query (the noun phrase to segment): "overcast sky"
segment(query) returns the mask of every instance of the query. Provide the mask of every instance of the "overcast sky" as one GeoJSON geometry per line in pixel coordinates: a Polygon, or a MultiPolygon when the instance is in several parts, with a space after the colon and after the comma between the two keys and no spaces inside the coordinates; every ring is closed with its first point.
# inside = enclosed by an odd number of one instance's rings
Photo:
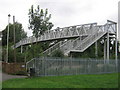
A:
{"type": "Polygon", "coordinates": [[[37,5],[40,5],[40,8],[44,9],[48,8],[48,13],[53,15],[52,16],[51,21],[54,25],[53,29],[58,27],[62,27],[74,25],[84,24],[89,23],[98,22],[98,24],[105,24],[107,20],[107,19],[112,20],[117,22],[118,20],[118,1],[120,0],[0,0],[0,31],[4,29],[8,23],[8,14],[11,14],[10,22],[13,23],[12,20],[13,15],[15,15],[16,21],[22,23],[24,29],[28,34],[28,36],[32,35],[30,30],[28,30],[28,11],[33,4],[36,9],[37,5]]]}

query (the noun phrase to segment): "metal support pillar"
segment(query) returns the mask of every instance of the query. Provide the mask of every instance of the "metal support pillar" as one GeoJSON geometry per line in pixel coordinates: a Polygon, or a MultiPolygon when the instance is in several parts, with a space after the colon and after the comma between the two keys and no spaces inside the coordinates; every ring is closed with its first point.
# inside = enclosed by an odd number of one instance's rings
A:
{"type": "Polygon", "coordinates": [[[23,46],[21,44],[21,53],[23,53],[23,46]]]}
{"type": "Polygon", "coordinates": [[[97,46],[98,48],[97,42],[96,40],[95,45],[95,55],[97,59],[98,55],[98,49],[97,46]]]}
{"type": "Polygon", "coordinates": [[[106,40],[104,38],[104,62],[106,59],[106,40]]]}
{"type": "Polygon", "coordinates": [[[109,31],[107,26],[107,60],[109,63],[109,31]]]}
{"type": "Polygon", "coordinates": [[[8,57],[9,59],[8,55],[9,51],[8,53],[9,41],[9,27],[10,17],[10,13],[8,16],[8,24],[7,37],[7,48],[6,52],[7,50],[6,55],[6,63],[8,63],[8,57]]]}
{"type": "MultiPolygon", "coordinates": [[[[25,64],[27,62],[27,58],[28,46],[26,46],[25,49],[24,53],[25,51],[25,56],[24,60],[25,64]]],[[[22,45],[22,47],[23,47],[23,46],[22,45]]]]}
{"type": "Polygon", "coordinates": [[[115,31],[116,29],[115,38],[115,54],[116,66],[117,64],[117,59],[118,55],[117,52],[118,54],[117,49],[117,24],[115,24],[115,31]]]}
{"type": "MultiPolygon", "coordinates": [[[[13,20],[14,28],[13,27],[14,33],[14,47],[15,45],[16,40],[15,31],[15,16],[13,16],[13,20]]],[[[16,48],[14,48],[14,61],[16,64],[16,48]]]]}

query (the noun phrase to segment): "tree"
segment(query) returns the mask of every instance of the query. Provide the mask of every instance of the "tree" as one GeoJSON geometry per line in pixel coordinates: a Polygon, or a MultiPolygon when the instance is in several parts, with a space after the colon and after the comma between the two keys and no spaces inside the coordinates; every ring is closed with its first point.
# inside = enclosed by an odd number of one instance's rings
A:
{"type": "MultiPolygon", "coordinates": [[[[11,48],[11,42],[8,49],[8,54],[9,52],[8,57],[8,61],[9,63],[14,62],[14,50],[15,49],[11,48]]],[[[16,62],[24,62],[24,55],[17,51],[16,52],[16,62]]],[[[2,61],[6,61],[6,46],[3,46],[2,49],[2,61]]]]}
{"type": "Polygon", "coordinates": [[[78,53],[80,52],[76,53],[75,53],[73,52],[69,54],[73,57],[78,57],[76,58],[80,57],[78,58],[103,58],[104,56],[104,51],[103,50],[104,46],[102,42],[101,44],[102,39],[101,39],[97,41],[97,48],[98,56],[96,57],[95,52],[95,43],[88,48],[83,52],[78,53]]]}
{"type": "Polygon", "coordinates": [[[36,44],[33,44],[28,46],[24,52],[24,53],[26,60],[24,61],[28,61],[32,59],[33,58],[40,57],[42,52],[43,52],[42,47],[40,43],[36,44]]]}
{"type": "MultiPolygon", "coordinates": [[[[115,59],[116,56],[115,55],[116,51],[115,50],[116,44],[115,46],[116,43],[114,39],[112,45],[110,42],[110,48],[111,46],[110,51],[110,57],[111,59],[115,59]]],[[[117,47],[118,59],[120,59],[120,57],[119,46],[119,42],[117,42],[117,47]]]]}
{"type": "Polygon", "coordinates": [[[54,57],[59,57],[63,58],[64,57],[64,53],[60,50],[59,49],[55,51],[54,51],[51,56],[54,57]]]}
{"type": "MultiPolygon", "coordinates": [[[[15,36],[16,40],[16,43],[20,41],[22,39],[27,37],[27,34],[24,30],[21,23],[15,22],[15,30],[16,38],[15,36]]],[[[10,31],[9,29],[9,43],[13,43],[14,39],[14,37],[13,34],[14,36],[13,32],[14,28],[13,30],[14,26],[14,24],[10,24],[9,27],[10,31]]],[[[3,37],[2,38],[2,44],[3,46],[7,45],[7,34],[8,26],[6,26],[6,27],[2,32],[3,37]]]]}
{"type": "Polygon", "coordinates": [[[34,9],[33,5],[32,4],[31,9],[29,9],[29,15],[28,13],[29,17],[29,29],[32,29],[33,31],[33,36],[37,37],[36,38],[43,34],[46,30],[48,30],[52,29],[53,25],[51,21],[50,23],[49,21],[51,17],[51,15],[50,13],[48,17],[48,9],[45,10],[45,14],[43,10],[44,9],[40,9],[38,4],[37,9],[34,9]]]}

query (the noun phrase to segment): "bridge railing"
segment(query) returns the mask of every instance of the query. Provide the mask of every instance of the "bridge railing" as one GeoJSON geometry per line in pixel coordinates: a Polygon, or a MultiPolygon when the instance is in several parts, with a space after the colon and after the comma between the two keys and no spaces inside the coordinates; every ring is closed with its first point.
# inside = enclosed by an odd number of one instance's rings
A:
{"type": "Polygon", "coordinates": [[[93,33],[95,34],[93,34],[88,37],[82,42],[78,45],[79,46],[74,49],[76,50],[80,50],[78,51],[82,52],[88,47],[95,42],[106,33],[108,33],[104,30],[104,26],[96,26],[96,30],[97,28],[96,32],[93,33]]]}
{"type": "MultiPolygon", "coordinates": [[[[72,41],[61,46],[60,47],[61,50],[64,51],[64,52],[66,55],[71,51],[75,50],[77,47],[83,45],[81,44],[87,41],[87,40],[97,32],[98,32],[98,30],[95,26],[91,28],[90,27],[91,31],[91,33],[88,33],[90,34],[84,37],[80,36],[80,37],[74,40],[70,40],[72,41]]],[[[89,31],[90,31],[89,29],[88,32],[89,31]]],[[[81,49],[82,49],[82,48],[81,47],[81,49]]]]}
{"type": "MultiPolygon", "coordinates": [[[[83,29],[81,31],[83,30],[84,32],[77,32],[79,33],[83,33],[80,35],[79,36],[77,39],[73,40],[69,40],[63,43],[60,42],[51,47],[42,53],[45,53],[49,55],[50,54],[56,50],[59,49],[65,53],[66,55],[66,51],[67,52],[73,49],[74,49],[75,45],[78,45],[78,43],[80,44],[83,39],[88,36],[93,34],[96,30],[97,29],[92,29],[94,28],[96,24],[94,25],[92,25],[88,27],[82,27],[77,29],[83,29]],[[70,46],[73,45],[72,47],[70,46]],[[76,42],[77,44],[75,44],[76,42]],[[81,38],[82,38],[82,39],[81,40],[81,38]],[[78,41],[78,39],[79,39],[79,40],[78,41]],[[73,44],[73,42],[74,42],[74,43],[73,44]]],[[[73,28],[76,29],[76,27],[73,28]]],[[[78,30],[78,31],[79,31],[80,30],[78,30]]]]}
{"type": "Polygon", "coordinates": [[[64,51],[65,54],[67,55],[70,51],[81,52],[82,52],[86,49],[91,45],[94,43],[108,32],[108,31],[113,33],[114,29],[115,29],[113,25],[114,24],[108,24],[108,23],[104,25],[98,25],[93,27],[92,30],[88,30],[92,32],[88,35],[88,36],[83,39],[80,38],[82,37],[80,37],[76,39],[71,41],[72,42],[66,43],[66,46],[65,44],[60,47],[61,50],[64,51]]]}
{"type": "Polygon", "coordinates": [[[61,41],[57,43],[46,50],[41,54],[45,55],[49,55],[55,51],[55,50],[59,49],[59,47],[63,44],[67,42],[68,41],[61,41]]]}
{"type": "MultiPolygon", "coordinates": [[[[49,30],[44,33],[44,34],[37,38],[36,38],[33,36],[26,38],[25,38],[21,40],[17,43],[16,44],[16,45],[11,47],[15,48],[14,47],[16,48],[22,45],[31,44],[32,43],[44,41],[51,40],[56,40],[64,38],[63,39],[65,38],[78,37],[81,35],[89,35],[95,32],[91,29],[90,28],[98,25],[96,24],[98,23],[89,23],[91,24],[86,24],[71,26],[70,27],[58,28],[53,30],[49,30]]],[[[115,29],[112,29],[113,28],[115,27],[115,24],[111,22],[107,22],[107,24],[105,25],[112,26],[110,27],[112,28],[108,30],[113,33],[114,32],[116,32],[115,29]]]]}
{"type": "Polygon", "coordinates": [[[58,39],[66,38],[77,37],[81,35],[87,35],[91,33],[91,31],[89,31],[92,26],[96,26],[98,24],[96,23],[92,23],[88,24],[78,25],[68,27],[55,29],[53,30],[49,30],[47,31],[42,35],[40,37],[36,38],[32,36],[32,37],[25,38],[20,41],[21,42],[16,43],[15,48],[19,47],[19,46],[28,44],[36,42],[44,41],[58,39]]]}

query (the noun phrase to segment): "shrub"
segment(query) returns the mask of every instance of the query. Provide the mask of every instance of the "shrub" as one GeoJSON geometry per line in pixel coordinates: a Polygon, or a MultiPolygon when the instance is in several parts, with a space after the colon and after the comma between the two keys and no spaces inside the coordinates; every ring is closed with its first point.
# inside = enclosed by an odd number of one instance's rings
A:
{"type": "Polygon", "coordinates": [[[12,75],[27,75],[27,72],[25,71],[19,71],[14,74],[12,75]]]}
{"type": "MultiPolygon", "coordinates": [[[[11,46],[9,46],[8,51],[8,62],[10,63],[14,62],[14,49],[11,48],[11,46]]],[[[22,53],[21,55],[21,53],[17,51],[17,48],[16,51],[16,62],[24,62],[24,54],[22,53]]],[[[4,46],[2,50],[2,61],[6,61],[6,55],[7,51],[6,50],[6,46],[4,46]]]]}
{"type": "Polygon", "coordinates": [[[64,54],[61,50],[57,50],[53,52],[51,56],[54,57],[64,57],[64,54]]]}

